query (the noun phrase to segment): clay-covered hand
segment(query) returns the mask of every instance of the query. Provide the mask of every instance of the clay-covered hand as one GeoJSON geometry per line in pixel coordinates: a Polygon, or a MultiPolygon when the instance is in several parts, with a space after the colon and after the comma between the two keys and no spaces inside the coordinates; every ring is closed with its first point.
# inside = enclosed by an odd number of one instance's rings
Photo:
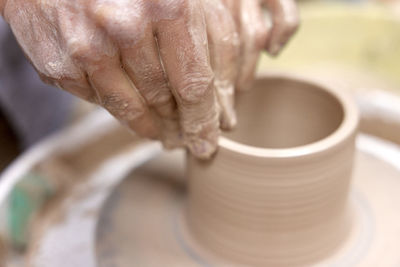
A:
{"type": "Polygon", "coordinates": [[[236,89],[241,90],[245,90],[251,88],[258,59],[259,59],[260,51],[264,49],[272,55],[277,55],[282,48],[298,28],[299,22],[298,12],[295,0],[223,0],[226,5],[232,12],[240,38],[240,55],[238,67],[238,75],[235,85],[236,89]],[[269,19],[264,15],[269,14],[269,19]]]}
{"type": "Polygon", "coordinates": [[[196,157],[207,158],[215,151],[220,127],[220,120],[226,129],[235,124],[233,113],[233,92],[237,58],[239,54],[239,43],[234,21],[229,9],[219,0],[28,0],[0,0],[0,8],[6,20],[10,25],[19,43],[43,80],[67,90],[84,99],[100,104],[118,119],[126,124],[139,135],[162,140],[165,146],[172,147],[185,144],[196,157]]]}

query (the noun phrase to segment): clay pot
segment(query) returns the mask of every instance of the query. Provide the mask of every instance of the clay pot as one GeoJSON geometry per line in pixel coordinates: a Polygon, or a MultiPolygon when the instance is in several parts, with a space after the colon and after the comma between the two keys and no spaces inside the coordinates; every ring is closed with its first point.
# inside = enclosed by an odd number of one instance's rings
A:
{"type": "Polygon", "coordinates": [[[352,217],[348,203],[349,188],[351,181],[356,132],[358,124],[358,111],[349,96],[339,90],[293,77],[276,75],[272,77],[258,79],[252,91],[241,94],[238,98],[237,107],[239,124],[237,130],[222,137],[219,142],[219,150],[212,161],[206,162],[188,156],[189,197],[186,215],[186,221],[189,232],[198,243],[210,253],[229,262],[265,266],[299,266],[311,264],[331,254],[344,241],[352,226],[352,217]]]}

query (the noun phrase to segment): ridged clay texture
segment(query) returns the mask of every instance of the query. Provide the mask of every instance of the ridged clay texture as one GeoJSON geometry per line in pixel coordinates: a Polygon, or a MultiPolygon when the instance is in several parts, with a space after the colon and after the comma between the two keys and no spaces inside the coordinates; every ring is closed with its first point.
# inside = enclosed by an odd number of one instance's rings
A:
{"type": "Polygon", "coordinates": [[[262,78],[257,80],[254,90],[242,93],[237,100],[238,127],[236,131],[227,134],[219,140],[219,151],[211,161],[203,161],[196,159],[188,154],[187,167],[189,182],[189,196],[185,217],[189,233],[199,244],[219,257],[241,264],[247,264],[263,266],[306,266],[332,254],[340,245],[350,231],[352,223],[352,215],[349,208],[348,198],[351,181],[356,134],[359,120],[357,108],[348,95],[337,89],[289,76],[277,76],[270,78],[262,78]]]}

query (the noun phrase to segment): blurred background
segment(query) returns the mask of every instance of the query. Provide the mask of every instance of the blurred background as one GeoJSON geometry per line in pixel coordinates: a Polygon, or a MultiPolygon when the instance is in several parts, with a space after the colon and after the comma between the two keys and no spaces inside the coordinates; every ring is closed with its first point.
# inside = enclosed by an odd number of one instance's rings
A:
{"type": "MultiPolygon", "coordinates": [[[[305,0],[299,1],[301,20],[301,26],[296,35],[278,58],[271,58],[267,55],[262,55],[258,71],[288,71],[301,73],[316,78],[328,80],[342,85],[354,92],[378,89],[400,94],[400,0],[364,1],[355,0],[345,1],[332,1],[305,0]]],[[[44,85],[23,55],[5,22],[0,19],[0,173],[22,153],[52,133],[61,131],[93,111],[95,107],[78,99],[59,89],[44,85]]],[[[32,215],[37,211],[54,191],[49,182],[39,174],[28,173],[30,180],[17,185],[11,195],[14,199],[14,205],[9,205],[0,212],[0,255],[0,259],[5,259],[4,251],[23,253],[29,241],[29,223],[32,215]]],[[[120,136],[113,134],[114,138],[128,139],[122,132],[120,136]]]]}

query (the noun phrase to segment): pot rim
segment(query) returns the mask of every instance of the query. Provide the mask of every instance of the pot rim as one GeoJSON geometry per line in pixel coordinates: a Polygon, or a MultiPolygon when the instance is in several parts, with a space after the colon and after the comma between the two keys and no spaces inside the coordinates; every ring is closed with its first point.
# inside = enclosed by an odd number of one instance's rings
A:
{"type": "Polygon", "coordinates": [[[339,126],[329,135],[317,141],[304,145],[288,148],[263,148],[244,144],[233,140],[223,136],[220,136],[218,143],[220,148],[234,153],[253,157],[266,158],[292,158],[308,156],[322,153],[336,147],[356,134],[359,122],[359,113],[355,103],[349,95],[340,88],[334,87],[321,81],[306,78],[296,74],[285,74],[279,73],[269,74],[265,74],[258,75],[257,79],[260,80],[271,78],[289,79],[294,82],[298,82],[308,84],[312,86],[320,88],[335,98],[340,104],[343,110],[343,118],[339,126]]]}

